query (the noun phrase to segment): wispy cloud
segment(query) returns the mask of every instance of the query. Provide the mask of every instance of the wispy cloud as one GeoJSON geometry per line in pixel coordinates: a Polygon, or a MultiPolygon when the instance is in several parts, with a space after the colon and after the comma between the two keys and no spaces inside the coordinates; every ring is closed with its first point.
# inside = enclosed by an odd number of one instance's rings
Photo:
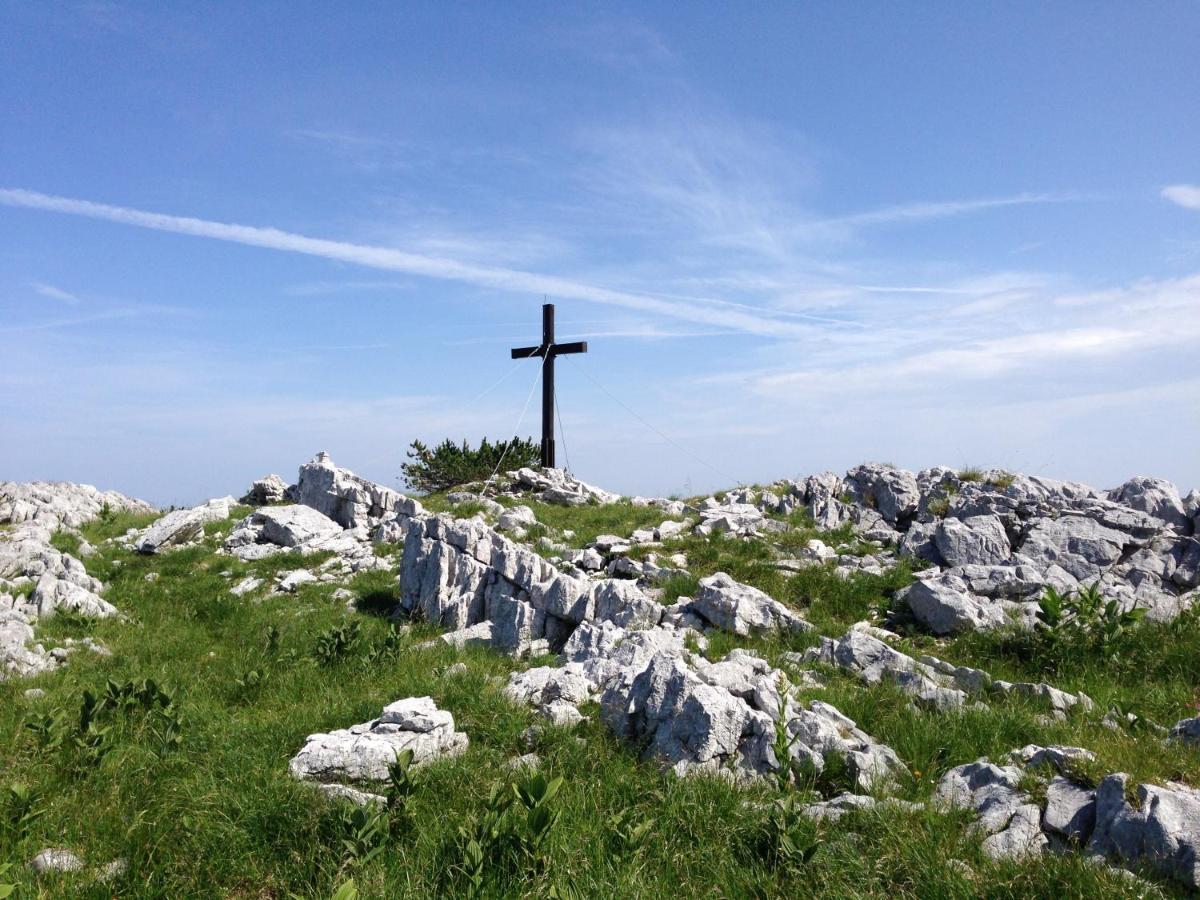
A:
{"type": "Polygon", "coordinates": [[[837,224],[855,227],[894,224],[948,218],[1006,207],[1077,201],[1080,195],[1047,193],[1021,193],[1014,196],[930,202],[920,202],[884,207],[879,209],[825,219],[817,224],[837,224]]]}
{"type": "Polygon", "coordinates": [[[868,334],[827,334],[824,347],[806,355],[803,365],[789,364],[705,376],[710,383],[742,384],[771,395],[811,396],[814,391],[841,396],[864,390],[910,391],[956,387],[966,382],[1043,374],[1042,390],[1052,393],[1071,366],[1121,361],[1126,366],[1138,353],[1149,360],[1169,358],[1171,349],[1186,349],[1200,339],[1200,274],[1178,279],[1136,282],[1126,286],[1091,292],[1062,292],[1038,286],[1021,293],[996,294],[1008,302],[990,303],[991,297],[962,302],[952,296],[937,299],[932,306],[897,319],[880,310],[871,315],[868,334]]]}
{"type": "Polygon", "coordinates": [[[8,325],[0,326],[0,333],[20,333],[52,330],[121,319],[127,319],[138,315],[142,311],[134,308],[123,308],[104,311],[91,314],[16,325],[8,325]]]}
{"type": "Polygon", "coordinates": [[[1187,209],[1200,210],[1200,186],[1187,184],[1177,184],[1164,187],[1160,193],[1163,198],[1179,206],[1187,209]]]}
{"type": "Polygon", "coordinates": [[[80,298],[74,294],[51,284],[40,282],[32,282],[30,285],[36,293],[42,296],[64,302],[70,305],[76,305],[80,302],[80,298]]]}
{"type": "Polygon", "coordinates": [[[769,313],[751,313],[742,310],[669,301],[647,295],[615,290],[566,278],[506,268],[470,264],[449,258],[411,253],[386,247],[315,238],[281,230],[164,214],[17,189],[0,189],[0,204],[69,214],[151,229],[309,255],[379,269],[468,284],[500,291],[552,296],[564,300],[577,300],[614,306],[765,336],[783,337],[801,333],[795,324],[772,317],[769,313]]]}
{"type": "Polygon", "coordinates": [[[284,293],[291,296],[320,296],[343,293],[372,292],[398,292],[410,290],[412,286],[402,281],[372,281],[353,280],[337,282],[315,282],[292,285],[284,288],[284,293]]]}

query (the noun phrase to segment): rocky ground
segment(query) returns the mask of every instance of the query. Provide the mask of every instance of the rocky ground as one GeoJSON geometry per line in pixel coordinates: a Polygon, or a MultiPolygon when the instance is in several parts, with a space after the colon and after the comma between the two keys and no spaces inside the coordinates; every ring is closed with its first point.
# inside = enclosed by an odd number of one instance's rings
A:
{"type": "Polygon", "coordinates": [[[0,665],[8,792],[0,861],[22,887],[160,896],[200,892],[321,895],[351,881],[368,896],[451,894],[675,896],[681,883],[710,895],[812,893],[923,896],[1153,895],[1200,890],[1200,495],[1148,477],[1108,490],[997,471],[903,470],[879,464],[697,498],[622,498],[556,471],[513,471],[493,485],[415,499],[362,479],[318,454],[291,483],[270,475],[233,497],[159,515],[140,501],[74,484],[0,484],[0,665]]]}

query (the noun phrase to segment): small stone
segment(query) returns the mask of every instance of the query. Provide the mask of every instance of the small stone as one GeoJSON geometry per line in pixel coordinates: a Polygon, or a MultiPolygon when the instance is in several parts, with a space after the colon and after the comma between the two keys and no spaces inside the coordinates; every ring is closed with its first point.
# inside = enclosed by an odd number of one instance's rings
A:
{"type": "Polygon", "coordinates": [[[113,860],[101,867],[96,874],[96,880],[101,883],[110,883],[123,877],[129,871],[129,864],[127,859],[123,858],[119,858],[113,860]]]}
{"type": "Polygon", "coordinates": [[[53,872],[75,872],[83,869],[84,863],[78,856],[69,849],[57,848],[48,848],[41,851],[30,861],[29,866],[35,873],[41,874],[53,872]]]}

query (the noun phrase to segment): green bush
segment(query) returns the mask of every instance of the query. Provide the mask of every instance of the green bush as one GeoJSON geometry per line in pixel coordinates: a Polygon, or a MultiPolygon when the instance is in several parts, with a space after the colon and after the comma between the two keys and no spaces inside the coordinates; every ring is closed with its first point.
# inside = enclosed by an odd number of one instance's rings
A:
{"type": "Polygon", "coordinates": [[[506,470],[538,465],[540,461],[540,446],[531,439],[516,438],[493,443],[484,437],[478,447],[471,447],[465,439],[459,445],[448,439],[431,449],[417,439],[412,442],[407,455],[411,461],[402,465],[401,469],[408,486],[414,490],[425,493],[445,490],[455,486],[487,479],[503,460],[506,470]]]}

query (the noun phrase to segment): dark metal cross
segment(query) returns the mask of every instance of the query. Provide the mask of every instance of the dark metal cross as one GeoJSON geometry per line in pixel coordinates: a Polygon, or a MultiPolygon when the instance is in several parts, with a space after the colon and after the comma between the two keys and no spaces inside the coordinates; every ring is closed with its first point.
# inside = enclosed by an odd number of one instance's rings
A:
{"type": "Polygon", "coordinates": [[[587,352],[587,342],[554,343],[554,318],[555,308],[553,304],[543,304],[542,311],[543,335],[541,344],[533,347],[515,348],[511,350],[511,358],[516,359],[536,357],[544,359],[542,375],[542,416],[541,463],[543,467],[553,468],[555,463],[554,418],[554,360],[556,356],[587,352]]]}

